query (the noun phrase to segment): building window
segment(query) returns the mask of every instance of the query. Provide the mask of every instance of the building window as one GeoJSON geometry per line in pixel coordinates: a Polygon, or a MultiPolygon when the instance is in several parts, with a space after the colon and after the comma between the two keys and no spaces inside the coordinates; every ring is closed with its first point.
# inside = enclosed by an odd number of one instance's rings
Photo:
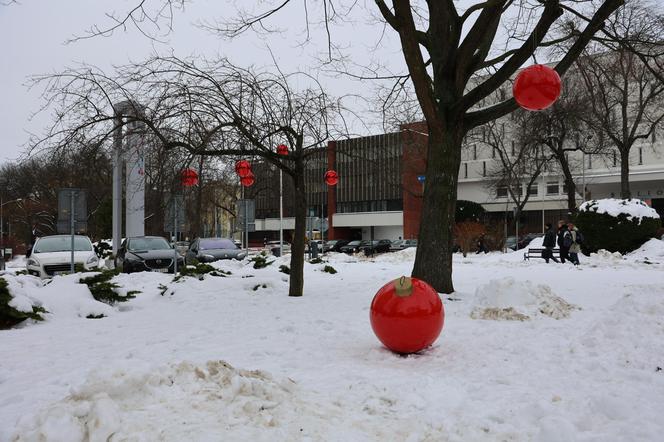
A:
{"type": "Polygon", "coordinates": [[[640,146],[638,151],[639,157],[639,159],[638,164],[641,165],[643,164],[643,150],[640,146]]]}
{"type": "Polygon", "coordinates": [[[473,160],[477,160],[477,145],[473,145],[473,160]]]}
{"type": "Polygon", "coordinates": [[[559,183],[557,182],[547,182],[546,189],[546,194],[549,195],[558,195],[559,193],[559,183]]]}
{"type": "Polygon", "coordinates": [[[486,161],[483,161],[482,165],[483,167],[483,172],[482,170],[483,177],[486,177],[486,161]]]}
{"type": "Polygon", "coordinates": [[[464,178],[468,178],[468,163],[464,163],[464,178]]]}
{"type": "Polygon", "coordinates": [[[506,198],[508,195],[508,191],[506,186],[498,186],[496,189],[496,197],[499,198],[506,198]]]}
{"type": "Polygon", "coordinates": [[[531,196],[537,196],[538,194],[538,185],[536,184],[534,184],[530,186],[528,194],[531,196]]]}

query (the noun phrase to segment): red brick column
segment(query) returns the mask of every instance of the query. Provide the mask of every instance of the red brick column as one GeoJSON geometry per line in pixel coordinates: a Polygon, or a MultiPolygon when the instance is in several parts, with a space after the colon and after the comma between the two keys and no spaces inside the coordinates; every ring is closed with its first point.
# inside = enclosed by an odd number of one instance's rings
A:
{"type": "Polygon", "coordinates": [[[401,125],[401,133],[403,149],[402,162],[403,215],[403,229],[404,239],[414,239],[418,238],[422,210],[423,184],[419,182],[418,175],[425,175],[428,144],[427,127],[425,122],[401,125]]]}

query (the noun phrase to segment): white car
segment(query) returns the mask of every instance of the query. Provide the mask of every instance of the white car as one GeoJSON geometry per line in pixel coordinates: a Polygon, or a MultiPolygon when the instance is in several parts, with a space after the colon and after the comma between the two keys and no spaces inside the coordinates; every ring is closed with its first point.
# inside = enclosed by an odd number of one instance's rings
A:
{"type": "MultiPolygon", "coordinates": [[[[48,278],[56,275],[70,273],[71,261],[71,252],[72,246],[71,235],[56,235],[52,236],[47,236],[37,239],[28,257],[26,267],[29,274],[42,278],[48,278]]],[[[95,270],[99,264],[99,259],[95,253],[90,239],[86,236],[75,235],[74,240],[74,259],[75,265],[80,266],[89,271],[95,270]]]]}

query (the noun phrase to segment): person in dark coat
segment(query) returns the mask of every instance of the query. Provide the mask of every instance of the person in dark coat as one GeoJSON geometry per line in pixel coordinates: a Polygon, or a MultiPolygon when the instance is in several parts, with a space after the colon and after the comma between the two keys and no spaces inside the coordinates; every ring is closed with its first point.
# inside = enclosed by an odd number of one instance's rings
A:
{"type": "Polygon", "coordinates": [[[485,239],[485,235],[483,234],[478,238],[477,245],[477,249],[476,254],[480,254],[480,253],[484,252],[485,254],[489,252],[488,248],[486,245],[485,239]]]}
{"type": "Polygon", "coordinates": [[[557,243],[559,247],[560,253],[560,259],[561,263],[565,263],[569,258],[569,247],[564,246],[564,236],[568,231],[568,227],[566,223],[562,220],[558,222],[557,243]]]}
{"type": "Polygon", "coordinates": [[[551,222],[545,225],[546,230],[544,238],[543,245],[545,249],[543,255],[544,259],[548,264],[550,259],[559,264],[559,261],[553,256],[553,250],[556,244],[557,234],[553,231],[551,222]]]}

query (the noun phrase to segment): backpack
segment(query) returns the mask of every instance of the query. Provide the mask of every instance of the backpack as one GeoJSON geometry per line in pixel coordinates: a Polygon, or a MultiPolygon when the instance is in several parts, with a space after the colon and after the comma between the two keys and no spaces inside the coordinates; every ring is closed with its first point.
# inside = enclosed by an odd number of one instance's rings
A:
{"type": "Polygon", "coordinates": [[[576,234],[576,243],[580,245],[584,243],[584,237],[580,231],[577,231],[576,234]]]}
{"type": "Polygon", "coordinates": [[[565,232],[563,238],[562,242],[562,246],[566,248],[570,248],[571,247],[573,243],[572,236],[570,232],[565,232]]]}

